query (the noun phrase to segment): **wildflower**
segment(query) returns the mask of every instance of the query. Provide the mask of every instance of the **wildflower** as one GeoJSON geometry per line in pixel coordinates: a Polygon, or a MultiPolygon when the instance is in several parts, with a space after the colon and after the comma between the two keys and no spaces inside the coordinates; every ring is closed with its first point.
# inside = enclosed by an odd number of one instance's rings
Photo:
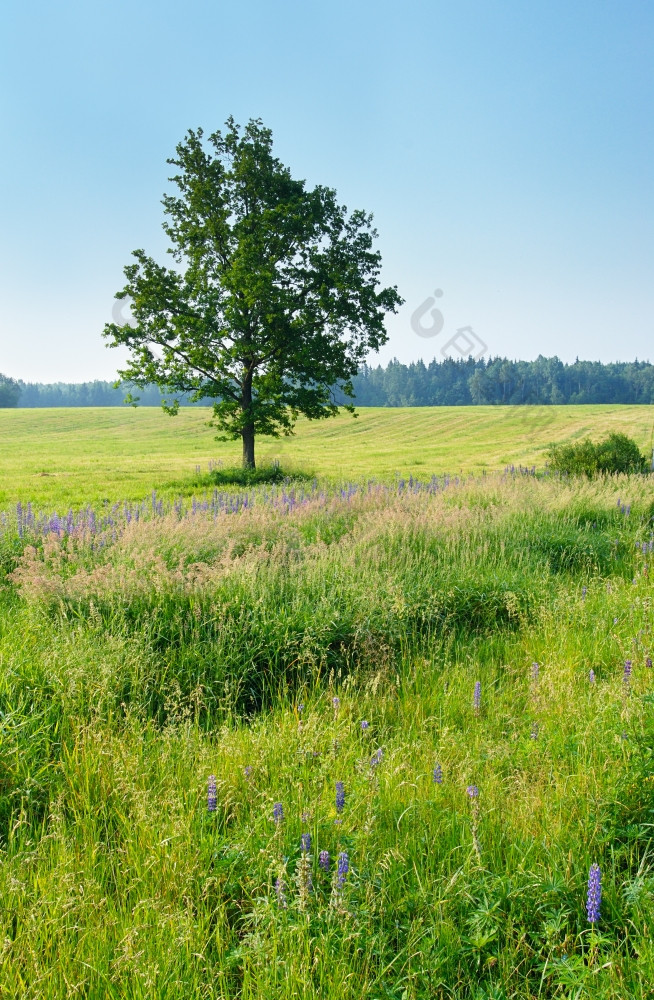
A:
{"type": "Polygon", "coordinates": [[[247,780],[248,779],[249,779],[252,773],[253,769],[251,765],[246,765],[244,768],[244,774],[247,780]]]}
{"type": "Polygon", "coordinates": [[[589,672],[589,680],[591,684],[595,684],[595,673],[593,669],[591,668],[589,672]]]}
{"type": "Polygon", "coordinates": [[[337,872],[337,887],[339,891],[342,890],[346,880],[346,877],[349,871],[349,860],[347,852],[341,852],[338,857],[337,872]]]}
{"type": "Polygon", "coordinates": [[[530,739],[534,740],[538,740],[539,730],[538,723],[533,721],[531,728],[530,739]]]}
{"type": "Polygon", "coordinates": [[[475,712],[479,712],[481,704],[481,681],[476,681],[474,688],[474,692],[473,701],[475,712]]]}
{"type": "Polygon", "coordinates": [[[335,714],[337,714],[340,706],[340,699],[337,695],[332,698],[332,703],[334,710],[335,714]]]}
{"type": "Polygon", "coordinates": [[[477,798],[479,795],[479,791],[478,786],[474,785],[469,785],[466,790],[468,795],[471,799],[477,798]]]}
{"type": "Polygon", "coordinates": [[[587,911],[588,921],[592,924],[598,923],[600,916],[601,892],[601,871],[598,864],[594,863],[590,866],[588,884],[587,911]]]}
{"type": "Polygon", "coordinates": [[[296,871],[295,879],[298,892],[298,905],[301,910],[306,910],[309,902],[309,895],[312,888],[311,867],[311,863],[308,852],[303,850],[300,857],[296,871]]]}
{"type": "Polygon", "coordinates": [[[336,781],[336,796],[335,800],[337,813],[341,813],[344,807],[345,799],[344,783],[341,781],[336,781]]]}
{"type": "Polygon", "coordinates": [[[309,853],[311,846],[311,837],[309,833],[303,833],[301,836],[301,849],[304,854],[309,853]]]}
{"type": "Polygon", "coordinates": [[[363,732],[369,728],[369,722],[366,720],[362,720],[361,724],[361,728],[363,732]]]}
{"type": "Polygon", "coordinates": [[[585,600],[587,595],[587,588],[588,587],[584,586],[582,588],[582,600],[585,600]]]}
{"type": "Polygon", "coordinates": [[[623,673],[623,682],[627,690],[630,684],[632,668],[632,660],[626,660],[624,664],[623,673]]]}
{"type": "Polygon", "coordinates": [[[299,705],[298,703],[298,712],[299,716],[302,716],[305,707],[304,703],[300,703],[299,705]]]}
{"type": "Polygon", "coordinates": [[[328,872],[330,867],[330,855],[328,850],[322,850],[319,855],[319,866],[323,871],[328,872]]]}
{"type": "Polygon", "coordinates": [[[283,908],[287,908],[287,903],[285,889],[285,885],[284,881],[281,876],[276,878],[275,885],[275,890],[279,906],[283,908]]]}
{"type": "Polygon", "coordinates": [[[646,659],[645,663],[646,667],[651,668],[652,668],[652,659],[649,655],[646,659]]]}
{"type": "Polygon", "coordinates": [[[216,811],[217,805],[217,792],[216,779],[214,775],[210,775],[208,779],[207,807],[209,812],[213,812],[216,811]]]}
{"type": "Polygon", "coordinates": [[[284,818],[283,806],[281,802],[276,802],[273,807],[273,817],[275,824],[279,825],[284,818]]]}
{"type": "Polygon", "coordinates": [[[442,768],[440,763],[437,763],[434,768],[433,773],[433,782],[440,784],[443,782],[442,768]]]}
{"type": "Polygon", "coordinates": [[[539,674],[539,664],[536,662],[532,662],[532,669],[531,673],[533,682],[537,682],[539,674]]]}
{"type": "Polygon", "coordinates": [[[381,748],[378,748],[371,758],[370,763],[371,768],[376,768],[380,764],[383,757],[383,752],[381,748]]]}

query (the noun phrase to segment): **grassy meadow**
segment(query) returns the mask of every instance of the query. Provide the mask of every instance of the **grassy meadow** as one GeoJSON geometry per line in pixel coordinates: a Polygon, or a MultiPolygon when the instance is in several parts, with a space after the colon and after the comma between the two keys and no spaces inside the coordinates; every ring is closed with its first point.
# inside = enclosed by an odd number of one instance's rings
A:
{"type": "Polygon", "coordinates": [[[652,636],[654,485],[647,475],[574,481],[541,472],[550,442],[621,429],[648,446],[652,407],[553,407],[547,424],[509,409],[489,408],[371,411],[320,425],[300,424],[296,438],[259,446],[259,456],[316,476],[246,489],[204,490],[208,460],[234,461],[237,447],[213,442],[205,413],[185,409],[174,421],[155,411],[0,411],[3,440],[0,515],[0,1000],[179,1000],[183,998],[345,1000],[527,1000],[533,998],[647,1000],[654,981],[654,640],[652,636]],[[537,465],[536,475],[503,467],[537,465]]]}
{"type": "MultiPolygon", "coordinates": [[[[334,480],[357,480],[364,477],[425,476],[499,470],[510,464],[542,467],[550,443],[621,431],[633,437],[647,454],[651,447],[654,413],[653,406],[580,406],[522,407],[497,406],[415,408],[411,409],[363,408],[356,419],[346,413],[325,421],[299,420],[294,437],[257,440],[257,461],[266,465],[277,459],[288,472],[307,472],[334,480]]],[[[0,409],[0,508],[19,501],[45,507],[140,499],[154,489],[167,496],[189,495],[204,485],[195,475],[196,465],[206,474],[209,461],[222,461],[227,467],[240,461],[240,443],[215,441],[215,430],[207,426],[212,411],[202,408],[185,408],[173,419],[157,408],[0,409]]]]}

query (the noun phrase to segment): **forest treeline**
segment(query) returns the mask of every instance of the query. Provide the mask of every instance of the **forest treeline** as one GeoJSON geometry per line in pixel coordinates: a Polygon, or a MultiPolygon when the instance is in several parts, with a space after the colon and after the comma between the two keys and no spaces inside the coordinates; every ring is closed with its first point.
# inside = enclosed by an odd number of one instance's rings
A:
{"type": "Polygon", "coordinates": [[[418,406],[504,404],[529,404],[654,403],[654,365],[640,361],[608,363],[576,360],[573,364],[565,364],[558,357],[546,358],[541,355],[535,361],[512,361],[507,358],[434,360],[427,365],[421,361],[405,365],[393,359],[385,368],[364,366],[353,381],[359,406],[418,406]]]}
{"type": "MultiPolygon", "coordinates": [[[[607,363],[577,360],[571,364],[563,363],[558,357],[546,358],[540,355],[535,361],[512,361],[506,358],[433,360],[428,365],[421,361],[405,365],[394,359],[385,367],[364,365],[353,380],[357,406],[423,406],[501,404],[576,404],[589,403],[654,404],[654,365],[640,361],[607,363]]],[[[0,407],[122,406],[129,386],[103,381],[43,384],[18,381],[0,375],[0,407]]],[[[155,385],[144,389],[134,390],[141,406],[160,406],[163,392],[155,385]]],[[[189,397],[176,395],[182,405],[209,405],[210,399],[191,403],[189,397]]]]}
{"type": "MultiPolygon", "coordinates": [[[[17,406],[21,408],[42,407],[105,407],[122,406],[130,390],[141,406],[160,406],[165,395],[155,384],[139,390],[122,383],[117,389],[113,382],[97,380],[91,382],[71,383],[28,383],[18,380],[8,380],[0,375],[0,407],[17,406]],[[13,382],[13,387],[6,386],[6,382],[13,382]],[[16,401],[5,401],[7,396],[16,401]]],[[[209,405],[211,401],[207,400],[191,403],[190,396],[170,393],[166,398],[170,401],[175,394],[182,405],[209,405]]]]}

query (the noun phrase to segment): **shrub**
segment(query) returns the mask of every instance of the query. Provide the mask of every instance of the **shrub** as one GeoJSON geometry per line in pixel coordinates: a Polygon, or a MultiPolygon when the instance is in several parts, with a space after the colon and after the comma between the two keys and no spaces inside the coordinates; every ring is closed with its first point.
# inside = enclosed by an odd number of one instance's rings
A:
{"type": "Polygon", "coordinates": [[[563,445],[553,445],[549,451],[550,467],[555,471],[576,475],[584,474],[590,477],[599,474],[634,473],[646,473],[648,469],[648,459],[641,454],[637,445],[632,439],[621,433],[613,433],[602,441],[595,443],[588,438],[575,444],[563,445]]]}

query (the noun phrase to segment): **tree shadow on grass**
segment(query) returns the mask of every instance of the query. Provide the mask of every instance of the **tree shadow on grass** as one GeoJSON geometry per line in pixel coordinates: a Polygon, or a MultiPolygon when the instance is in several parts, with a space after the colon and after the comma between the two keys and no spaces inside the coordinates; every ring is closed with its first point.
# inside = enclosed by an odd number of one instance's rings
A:
{"type": "Polygon", "coordinates": [[[207,472],[201,472],[198,466],[195,474],[185,480],[163,484],[160,488],[167,491],[176,490],[180,495],[189,496],[198,491],[221,490],[235,487],[250,488],[262,485],[279,484],[292,481],[297,482],[312,482],[315,478],[313,471],[294,468],[285,470],[277,462],[270,465],[262,465],[254,469],[247,469],[240,466],[215,466],[207,472]]]}
{"type": "Polygon", "coordinates": [[[253,486],[280,483],[291,480],[296,481],[311,481],[314,477],[313,472],[295,469],[286,471],[277,462],[252,469],[239,466],[214,468],[206,475],[201,477],[205,485],[216,487],[236,485],[241,486],[253,486]]]}

